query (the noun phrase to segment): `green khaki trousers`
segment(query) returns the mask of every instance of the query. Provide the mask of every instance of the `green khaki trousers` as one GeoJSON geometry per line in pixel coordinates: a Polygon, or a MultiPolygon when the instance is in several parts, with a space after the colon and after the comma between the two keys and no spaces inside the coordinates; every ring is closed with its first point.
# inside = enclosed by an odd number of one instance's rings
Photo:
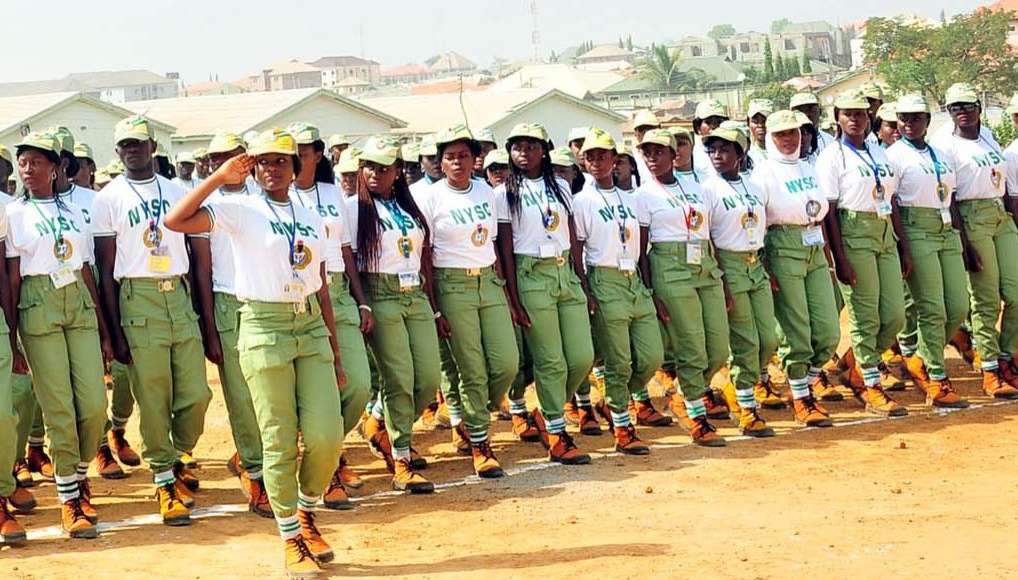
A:
{"type": "Polygon", "coordinates": [[[343,417],[344,437],[357,425],[371,395],[371,373],[365,340],[360,330],[360,313],[356,302],[351,295],[349,289],[349,282],[343,273],[330,273],[329,293],[334,315],[337,340],[339,344],[341,360],[347,381],[341,393],[341,412],[343,417]]]}
{"type": "Polygon", "coordinates": [[[238,349],[239,331],[239,311],[242,305],[235,295],[216,291],[214,295],[214,315],[223,355],[223,364],[217,368],[234,442],[243,468],[248,471],[260,471],[262,467],[262,442],[251,393],[240,364],[240,354],[238,349]]]}
{"type": "MultiPolygon", "coordinates": [[[[31,374],[20,375],[11,373],[11,382],[12,400],[17,421],[16,426],[16,441],[14,445],[15,453],[15,461],[25,459],[26,447],[34,421],[37,414],[38,406],[32,384],[31,374]]],[[[43,427],[43,437],[45,431],[43,427]]]]}
{"type": "Polygon", "coordinates": [[[1018,349],[1018,269],[1015,265],[1018,254],[1018,234],[1012,218],[1004,209],[1001,198],[990,200],[975,200],[958,202],[958,207],[965,226],[969,241],[978,254],[983,267],[979,273],[968,273],[973,337],[976,349],[984,363],[997,360],[1002,355],[1015,353],[1018,349]],[[1001,325],[998,333],[997,326],[998,319],[1001,325]]]}
{"type": "Polygon", "coordinates": [[[728,320],[720,270],[711,251],[705,247],[700,265],[686,263],[686,242],[664,242],[654,244],[649,253],[653,289],[656,297],[665,304],[671,319],[665,327],[676,373],[683,396],[688,401],[695,401],[703,397],[714,374],[718,372],[729,358],[730,350],[728,320]]]}
{"type": "Polygon", "coordinates": [[[664,359],[664,350],[651,292],[635,272],[624,272],[618,269],[592,266],[588,268],[588,279],[591,291],[598,303],[598,308],[592,317],[594,334],[597,338],[598,350],[604,364],[605,398],[610,410],[620,413],[626,412],[633,393],[641,391],[660,367],[664,359]]]}
{"type": "Polygon", "coordinates": [[[756,251],[742,252],[718,250],[717,256],[734,303],[728,315],[731,356],[731,377],[736,389],[741,391],[753,389],[760,377],[761,371],[766,368],[778,347],[777,326],[770,280],[756,251]]]}
{"type": "MultiPolygon", "coordinates": [[[[0,497],[8,497],[15,492],[16,482],[13,473],[13,463],[20,458],[19,454],[24,453],[24,441],[19,448],[17,444],[19,437],[17,430],[19,418],[14,400],[19,394],[15,392],[12,377],[12,368],[13,356],[10,346],[10,341],[0,339],[0,388],[0,497]]],[[[10,332],[6,321],[6,317],[0,317],[0,333],[5,335],[10,332]]]]}
{"type": "Polygon", "coordinates": [[[34,416],[30,425],[29,439],[38,442],[38,445],[43,445],[46,433],[42,410],[37,401],[35,402],[34,409],[34,416]]]}
{"type": "Polygon", "coordinates": [[[410,448],[413,424],[421,413],[433,400],[441,382],[439,344],[433,310],[420,285],[404,292],[400,288],[398,276],[385,274],[366,274],[367,298],[373,310],[375,326],[370,338],[381,378],[381,394],[386,425],[393,447],[403,450],[410,448]]]}
{"type": "Polygon", "coordinates": [[[89,462],[93,459],[104,432],[107,404],[96,307],[79,272],[75,283],[56,289],[48,276],[29,276],[22,279],[19,301],[19,331],[27,360],[34,372],[32,379],[37,400],[43,412],[45,428],[50,440],[49,450],[54,462],[56,476],[73,477],[80,462],[89,462]]]}
{"type": "Polygon", "coordinates": [[[110,407],[110,419],[107,423],[106,430],[125,428],[129,419],[133,412],[135,402],[131,389],[128,366],[115,360],[110,363],[110,373],[113,383],[110,407]]]}
{"type": "Polygon", "coordinates": [[[905,323],[902,329],[897,336],[897,341],[900,349],[903,354],[910,353],[915,353],[918,348],[919,335],[917,306],[912,294],[908,281],[906,279],[903,284],[903,291],[905,307],[905,323]]]}
{"type": "Polygon", "coordinates": [[[211,393],[206,380],[204,354],[197,321],[189,293],[182,279],[124,278],[120,284],[121,324],[131,351],[133,361],[128,370],[132,392],[138,404],[143,457],[155,475],[170,469],[181,453],[192,453],[203,431],[205,414],[211,399],[211,393]]]}
{"type": "Polygon", "coordinates": [[[930,374],[939,377],[944,376],[944,347],[968,315],[968,280],[964,266],[960,234],[949,224],[944,224],[937,209],[902,207],[901,212],[905,234],[909,241],[913,267],[911,275],[907,281],[914,306],[918,353],[925,363],[930,374]]]}
{"type": "Polygon", "coordinates": [[[801,242],[805,227],[776,225],[769,228],[765,238],[764,257],[771,275],[778,283],[779,291],[773,295],[774,308],[783,369],[790,380],[806,379],[810,367],[820,368],[832,357],[840,340],[839,313],[828,263],[823,246],[806,246],[801,242]]]}
{"type": "Polygon", "coordinates": [[[856,286],[841,285],[849,315],[852,343],[855,357],[862,369],[876,369],[881,361],[881,354],[893,344],[899,331],[904,327],[905,317],[901,269],[891,220],[878,217],[876,213],[839,210],[839,216],[845,255],[856,276],[856,286]]]}
{"type": "Polygon", "coordinates": [[[449,344],[459,376],[459,390],[445,390],[446,403],[462,410],[462,419],[469,433],[476,439],[486,438],[490,424],[490,404],[499,405],[505,396],[519,369],[519,358],[512,321],[505,292],[505,280],[499,278],[492,267],[475,269],[437,268],[435,272],[435,284],[436,300],[451,329],[449,344]]]}
{"type": "Polygon", "coordinates": [[[297,314],[292,303],[248,302],[241,306],[238,345],[241,369],[250,389],[263,444],[263,480],[276,519],[291,517],[296,513],[299,493],[315,499],[323,493],[339,462],[343,433],[343,421],[340,409],[340,393],[335,374],[334,358],[329,339],[331,332],[324,322],[316,295],[311,295],[303,312],[297,314]],[[303,453],[298,469],[298,434],[303,442],[303,453]]]}
{"type": "Polygon", "coordinates": [[[510,400],[519,400],[524,399],[527,387],[534,382],[533,360],[526,342],[522,328],[514,326],[514,333],[520,362],[515,376],[510,388],[508,395],[510,400]]]}
{"type": "Polygon", "coordinates": [[[539,407],[546,420],[562,419],[565,402],[571,399],[592,368],[594,356],[586,297],[579,280],[572,268],[569,252],[565,252],[561,257],[545,259],[516,255],[517,286],[520,300],[531,322],[531,326],[523,331],[532,357],[539,407]]]}

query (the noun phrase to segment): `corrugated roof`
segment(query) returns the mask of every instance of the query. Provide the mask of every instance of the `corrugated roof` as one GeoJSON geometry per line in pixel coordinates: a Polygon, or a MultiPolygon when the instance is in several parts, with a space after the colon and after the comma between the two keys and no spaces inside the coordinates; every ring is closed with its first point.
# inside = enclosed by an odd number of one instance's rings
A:
{"type": "Polygon", "coordinates": [[[282,74],[311,73],[320,73],[320,69],[296,59],[287,59],[289,60],[278,61],[269,65],[265,68],[270,71],[269,75],[282,74]]]}
{"type": "Polygon", "coordinates": [[[177,82],[147,70],[127,70],[125,71],[100,71],[85,73],[74,73],[59,79],[32,81],[0,83],[0,97],[87,91],[103,88],[172,83],[177,82]]]}
{"type": "MultiPolygon", "coordinates": [[[[45,113],[68,103],[80,100],[102,109],[121,115],[125,118],[134,114],[130,110],[92,98],[78,92],[60,92],[52,93],[0,98],[0,134],[5,133],[45,113]]],[[[154,124],[165,130],[172,132],[175,128],[153,114],[150,119],[154,124]]]]}
{"type": "Polygon", "coordinates": [[[527,89],[518,90],[467,92],[462,95],[462,109],[459,93],[369,98],[361,99],[365,104],[404,119],[407,123],[406,131],[419,134],[432,133],[467,121],[474,131],[493,126],[504,117],[525,107],[547,98],[564,98],[580,106],[596,110],[610,117],[617,117],[621,123],[626,117],[557,90],[527,89]]]}
{"type": "Polygon", "coordinates": [[[599,92],[623,79],[621,75],[612,72],[586,71],[564,64],[542,64],[538,65],[527,65],[495,82],[489,87],[488,92],[498,92],[525,89],[540,89],[544,91],[555,89],[581,99],[590,94],[599,92]]]}
{"type": "Polygon", "coordinates": [[[132,102],[125,104],[133,110],[167,122],[177,127],[176,136],[183,138],[212,136],[219,131],[230,131],[240,134],[252,129],[261,123],[309,99],[321,97],[329,98],[367,114],[383,119],[393,128],[405,125],[402,120],[327,90],[316,88],[294,90],[244,93],[231,95],[220,95],[132,102]]]}
{"type": "Polygon", "coordinates": [[[361,58],[355,56],[345,55],[343,56],[330,56],[322,57],[314,61],[307,63],[312,66],[323,69],[344,67],[353,66],[369,66],[378,65],[379,63],[375,61],[361,58]]]}
{"type": "Polygon", "coordinates": [[[431,70],[436,72],[466,70],[472,70],[476,68],[475,64],[465,57],[455,52],[448,52],[431,57],[424,62],[431,70]]]}

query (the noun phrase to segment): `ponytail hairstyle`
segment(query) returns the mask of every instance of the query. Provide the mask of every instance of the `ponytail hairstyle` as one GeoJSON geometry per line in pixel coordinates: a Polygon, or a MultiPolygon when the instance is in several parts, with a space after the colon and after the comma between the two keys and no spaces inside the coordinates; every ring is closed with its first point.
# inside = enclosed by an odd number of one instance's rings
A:
{"type": "Polygon", "coordinates": [[[581,169],[578,165],[574,164],[572,167],[574,176],[570,185],[572,196],[578,193],[582,190],[585,183],[585,178],[581,169]]]}
{"type": "MultiPolygon", "coordinates": [[[[381,252],[381,222],[375,202],[377,195],[369,191],[366,180],[358,168],[357,190],[358,204],[357,225],[357,269],[363,272],[377,265],[381,252]]],[[[409,215],[417,227],[424,231],[424,246],[430,245],[430,230],[422,213],[411,194],[403,169],[403,161],[399,159],[396,163],[397,176],[393,184],[393,199],[403,212],[409,215]]]]}
{"type": "MultiPolygon", "coordinates": [[[[515,164],[510,154],[509,165],[509,172],[505,184],[506,199],[512,215],[518,218],[522,210],[521,188],[526,176],[515,164]]],[[[541,172],[546,191],[553,191],[560,204],[567,209],[571,207],[566,201],[558,184],[550,158],[550,143],[542,142],[541,172]]],[[[507,148],[511,149],[514,140],[510,140],[507,148]]]]}
{"type": "Polygon", "coordinates": [[[314,178],[316,182],[329,183],[335,183],[336,179],[332,164],[325,152],[325,142],[319,139],[313,142],[314,152],[323,154],[321,158],[317,163],[315,169],[315,174],[314,178]]]}

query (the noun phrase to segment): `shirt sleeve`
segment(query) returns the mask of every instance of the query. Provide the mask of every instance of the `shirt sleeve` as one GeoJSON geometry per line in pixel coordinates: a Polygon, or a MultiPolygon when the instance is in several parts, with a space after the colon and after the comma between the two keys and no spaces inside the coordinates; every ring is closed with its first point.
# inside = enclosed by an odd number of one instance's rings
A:
{"type": "Polygon", "coordinates": [[[1011,196],[1018,196],[1018,151],[1012,149],[1013,145],[1004,151],[1004,156],[1006,163],[1006,179],[1008,191],[1011,196]]]}
{"type": "Polygon", "coordinates": [[[229,234],[237,232],[242,225],[242,207],[243,199],[238,196],[220,196],[208,198],[202,207],[208,212],[211,223],[211,230],[217,230],[229,234]]]}
{"type": "Polygon", "coordinates": [[[494,190],[495,198],[495,203],[497,222],[500,223],[511,223],[511,217],[507,199],[506,190],[504,185],[501,185],[494,190]]]}
{"type": "Polygon", "coordinates": [[[651,215],[648,204],[649,198],[648,194],[643,189],[638,189],[636,193],[635,206],[636,214],[638,222],[641,227],[649,227],[651,222],[651,215]]]}
{"type": "Polygon", "coordinates": [[[93,236],[98,237],[116,236],[116,232],[112,215],[112,205],[111,193],[104,192],[100,192],[93,203],[91,228],[93,236]]]}
{"type": "Polygon", "coordinates": [[[573,200],[573,214],[576,238],[580,241],[587,241],[591,229],[588,221],[590,212],[590,208],[586,198],[582,196],[579,196],[573,200]]]}
{"type": "Polygon", "coordinates": [[[838,201],[840,197],[838,173],[832,163],[837,154],[833,147],[825,149],[818,159],[815,169],[818,177],[818,181],[820,189],[824,196],[830,201],[838,201]]]}

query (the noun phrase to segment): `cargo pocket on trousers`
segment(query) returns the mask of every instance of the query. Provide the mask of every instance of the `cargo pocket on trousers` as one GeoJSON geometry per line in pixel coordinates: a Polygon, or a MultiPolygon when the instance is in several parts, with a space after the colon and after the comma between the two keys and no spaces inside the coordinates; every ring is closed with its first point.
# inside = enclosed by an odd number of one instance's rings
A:
{"type": "Polygon", "coordinates": [[[150,343],[149,330],[146,317],[130,317],[121,319],[121,325],[130,348],[141,348],[148,347],[150,343]]]}
{"type": "Polygon", "coordinates": [[[309,336],[313,338],[312,343],[317,354],[327,358],[331,363],[334,359],[331,344],[329,340],[331,333],[325,325],[313,328],[308,331],[309,336]]]}
{"type": "Polygon", "coordinates": [[[238,323],[238,317],[236,312],[228,305],[221,302],[216,302],[214,312],[216,328],[219,333],[226,333],[235,331],[238,323]]]}
{"type": "Polygon", "coordinates": [[[284,358],[277,347],[277,338],[275,333],[256,334],[242,334],[239,339],[238,344],[239,358],[244,375],[248,380],[258,372],[285,364],[284,358]]]}
{"type": "Polygon", "coordinates": [[[50,322],[50,318],[48,310],[42,301],[30,300],[32,301],[23,301],[18,305],[19,313],[19,331],[27,335],[39,335],[48,334],[54,325],[50,322]]]}

